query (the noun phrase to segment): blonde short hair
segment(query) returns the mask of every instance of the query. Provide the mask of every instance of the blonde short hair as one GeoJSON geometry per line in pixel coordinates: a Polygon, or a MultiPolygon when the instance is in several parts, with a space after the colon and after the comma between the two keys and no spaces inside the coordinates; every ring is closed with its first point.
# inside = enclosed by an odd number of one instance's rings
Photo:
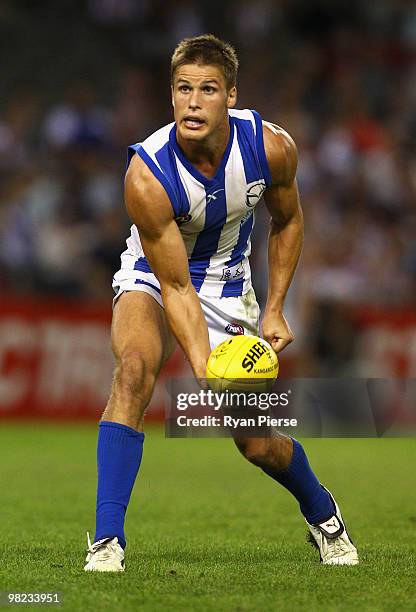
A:
{"type": "Polygon", "coordinates": [[[173,83],[175,73],[178,67],[185,64],[218,65],[223,71],[226,82],[227,89],[231,89],[236,83],[239,62],[234,48],[228,43],[219,39],[211,34],[206,34],[198,36],[184,39],[177,45],[172,56],[171,63],[171,82],[173,83]]]}

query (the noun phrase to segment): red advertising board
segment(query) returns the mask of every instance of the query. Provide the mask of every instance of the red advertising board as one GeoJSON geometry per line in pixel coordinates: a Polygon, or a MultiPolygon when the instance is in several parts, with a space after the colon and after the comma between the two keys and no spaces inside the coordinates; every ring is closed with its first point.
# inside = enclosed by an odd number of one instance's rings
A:
{"type": "MultiPolygon", "coordinates": [[[[63,419],[97,419],[105,407],[112,379],[113,359],[110,347],[110,331],[111,309],[101,304],[82,303],[78,302],[3,300],[0,306],[0,418],[10,418],[23,417],[63,419]]],[[[178,351],[167,364],[162,374],[160,383],[155,392],[152,404],[152,412],[160,416],[163,411],[164,377],[178,375],[187,368],[183,357],[178,351]]]]}
{"type": "Polygon", "coordinates": [[[416,378],[416,309],[397,309],[385,310],[367,307],[355,310],[353,314],[359,333],[356,350],[360,374],[364,377],[391,378],[416,378]]]}
{"type": "MultiPolygon", "coordinates": [[[[0,418],[97,419],[105,407],[112,377],[113,361],[110,346],[110,332],[111,310],[107,305],[64,301],[9,299],[0,302],[0,418]]],[[[387,311],[360,308],[352,313],[357,323],[357,372],[364,377],[406,378],[416,377],[416,314],[415,310],[387,311]]],[[[165,400],[165,383],[169,377],[190,376],[190,369],[179,349],[165,367],[159,378],[149,412],[149,417],[162,418],[165,400]]]]}

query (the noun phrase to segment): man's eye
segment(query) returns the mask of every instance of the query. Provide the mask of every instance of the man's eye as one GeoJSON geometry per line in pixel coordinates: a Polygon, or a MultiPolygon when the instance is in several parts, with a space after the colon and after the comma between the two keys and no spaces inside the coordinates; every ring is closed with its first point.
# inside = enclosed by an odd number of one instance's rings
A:
{"type": "Polygon", "coordinates": [[[215,91],[213,87],[209,86],[206,86],[204,89],[205,92],[208,93],[213,93],[215,91]]]}
{"type": "Polygon", "coordinates": [[[189,91],[189,87],[184,85],[182,86],[180,86],[179,89],[181,92],[187,92],[189,91]]]}

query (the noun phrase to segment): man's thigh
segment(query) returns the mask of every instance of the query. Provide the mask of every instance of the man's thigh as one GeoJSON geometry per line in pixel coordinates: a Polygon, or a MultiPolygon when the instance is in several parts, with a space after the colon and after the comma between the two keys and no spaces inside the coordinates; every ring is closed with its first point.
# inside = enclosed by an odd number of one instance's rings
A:
{"type": "Polygon", "coordinates": [[[146,368],[156,374],[172,353],[175,345],[174,337],[170,329],[163,309],[151,295],[141,291],[126,291],[118,299],[114,307],[111,333],[113,353],[117,361],[121,361],[133,353],[139,355],[145,360],[146,368]]]}

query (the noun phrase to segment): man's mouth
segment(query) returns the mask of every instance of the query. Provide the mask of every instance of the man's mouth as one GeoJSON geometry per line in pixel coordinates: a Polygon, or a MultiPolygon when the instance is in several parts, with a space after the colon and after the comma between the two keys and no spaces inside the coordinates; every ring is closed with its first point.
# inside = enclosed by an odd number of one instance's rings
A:
{"type": "Polygon", "coordinates": [[[197,117],[192,117],[188,116],[184,118],[184,120],[185,126],[190,129],[197,129],[201,127],[205,122],[201,119],[197,117]]]}

